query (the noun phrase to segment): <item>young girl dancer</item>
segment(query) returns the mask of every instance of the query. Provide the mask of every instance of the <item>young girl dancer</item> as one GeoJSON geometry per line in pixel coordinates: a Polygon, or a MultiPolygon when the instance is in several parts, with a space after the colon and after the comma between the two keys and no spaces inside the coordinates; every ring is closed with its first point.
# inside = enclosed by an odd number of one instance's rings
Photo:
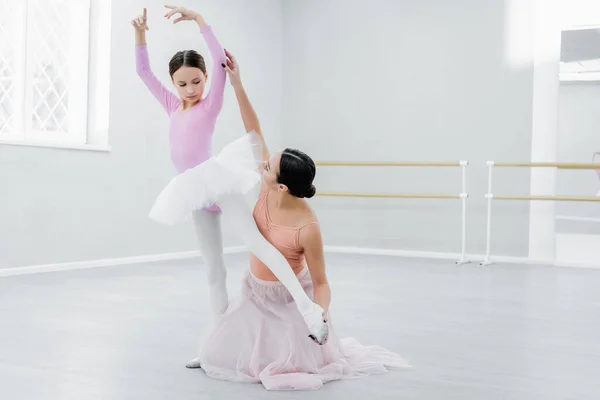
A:
{"type": "MultiPolygon", "coordinates": [[[[225,53],[210,27],[199,13],[182,7],[166,6],[169,10],[164,16],[169,19],[176,14],[180,16],[173,23],[189,20],[197,23],[210,51],[212,60],[212,74],[209,93],[203,98],[208,77],[204,58],[194,50],[178,51],[169,62],[169,70],[177,95],[166,89],[155,76],[150,68],[146,40],[146,32],[149,28],[147,20],[147,11],[144,7],[143,14],[132,21],[135,31],[137,73],[155,98],[160,102],[170,118],[170,148],[171,158],[176,170],[180,173],[201,163],[211,157],[211,143],[217,118],[222,108],[226,75],[221,66],[225,59],[225,53]]],[[[227,308],[228,300],[226,286],[226,271],[223,258],[223,250],[219,209],[212,205],[205,208],[193,210],[192,215],[201,253],[207,267],[211,311],[215,319],[227,308]]]]}
{"type": "MultiPolygon", "coordinates": [[[[339,339],[331,329],[328,339],[316,345],[305,339],[310,335],[294,302],[301,296],[287,289],[270,268],[252,253],[249,269],[244,278],[241,297],[232,302],[205,340],[197,360],[200,367],[211,377],[237,382],[261,382],[267,390],[294,390],[317,389],[327,381],[384,373],[390,368],[405,368],[409,365],[398,355],[378,346],[363,346],[353,338],[339,339]]],[[[230,190],[226,195],[217,187],[202,187],[203,195],[217,202],[223,210],[225,218],[232,217],[246,222],[237,226],[243,230],[247,221],[253,217],[261,234],[285,256],[287,267],[305,295],[311,297],[327,312],[330,302],[331,293],[325,270],[323,247],[319,225],[315,214],[303,199],[311,197],[316,193],[312,183],[315,175],[315,165],[310,157],[296,149],[286,149],[271,156],[263,145],[263,160],[261,193],[251,216],[250,211],[237,206],[234,199],[247,189],[230,190]]],[[[241,183],[245,179],[255,183],[258,175],[250,168],[243,178],[243,167],[254,168],[251,152],[256,140],[263,141],[259,122],[241,82],[238,65],[231,53],[226,53],[228,57],[226,68],[235,91],[246,130],[252,132],[226,147],[226,160],[211,159],[196,169],[195,181],[211,181],[211,174],[231,176],[232,172],[204,166],[220,162],[228,166],[235,165],[241,183]],[[233,154],[243,155],[244,163],[235,164],[233,154]]]]}
{"type": "MultiPolygon", "coordinates": [[[[182,7],[166,6],[169,10],[164,17],[170,18],[176,14],[180,15],[174,22],[193,20],[198,24],[211,52],[213,66],[210,92],[203,98],[205,84],[208,77],[203,57],[193,50],[178,52],[169,63],[170,75],[180,97],[168,91],[153,74],[149,65],[145,34],[148,29],[146,8],[142,15],[132,21],[136,31],[136,54],[137,72],[151,92],[163,106],[170,118],[171,157],[179,173],[161,193],[151,211],[150,218],[165,223],[173,223],[192,215],[200,246],[201,253],[207,265],[211,310],[215,320],[224,312],[228,304],[220,220],[220,210],[224,213],[240,233],[246,245],[273,270],[278,277],[293,293],[311,334],[322,343],[327,337],[327,325],[323,318],[323,310],[306,296],[281,253],[265,240],[257,229],[242,195],[250,190],[260,178],[257,169],[257,158],[250,147],[243,143],[229,146],[218,155],[205,162],[211,156],[211,141],[218,115],[222,107],[226,73],[224,69],[226,60],[225,53],[213,33],[200,14],[182,7]],[[218,198],[221,208],[214,206],[218,198]],[[201,192],[210,193],[208,197],[201,192]]],[[[260,143],[255,141],[255,149],[260,149],[260,143]]]]}

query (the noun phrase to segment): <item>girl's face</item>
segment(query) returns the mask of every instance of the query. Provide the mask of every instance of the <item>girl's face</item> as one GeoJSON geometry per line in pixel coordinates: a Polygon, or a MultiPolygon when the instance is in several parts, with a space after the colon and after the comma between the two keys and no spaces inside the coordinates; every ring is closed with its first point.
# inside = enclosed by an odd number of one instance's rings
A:
{"type": "Polygon", "coordinates": [[[193,67],[181,66],[173,75],[172,79],[179,96],[182,101],[194,104],[201,100],[203,95],[208,75],[203,73],[201,69],[193,67]]]}

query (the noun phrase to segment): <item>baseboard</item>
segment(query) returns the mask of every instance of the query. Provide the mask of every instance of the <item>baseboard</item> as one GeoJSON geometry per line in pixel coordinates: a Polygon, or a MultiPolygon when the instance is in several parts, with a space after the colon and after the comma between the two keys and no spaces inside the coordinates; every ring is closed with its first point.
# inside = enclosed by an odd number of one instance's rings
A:
{"type": "Polygon", "coordinates": [[[324,246],[324,251],[327,253],[352,254],[372,255],[385,256],[390,256],[412,258],[444,259],[454,259],[458,260],[460,258],[460,254],[456,253],[430,252],[393,249],[371,248],[345,246],[324,246]]]}
{"type": "MultiPolygon", "coordinates": [[[[393,249],[369,248],[338,246],[325,246],[325,252],[331,253],[372,255],[401,257],[410,258],[439,259],[457,261],[461,259],[461,253],[434,252],[393,249]]],[[[526,257],[497,256],[492,258],[495,262],[506,263],[537,264],[541,261],[530,260],[526,257]]],[[[480,262],[485,260],[485,256],[481,255],[467,254],[465,257],[467,261],[476,262],[480,262]]]]}
{"type": "MultiPolygon", "coordinates": [[[[143,263],[150,263],[163,261],[180,260],[200,257],[199,251],[184,252],[157,254],[140,256],[117,258],[61,263],[2,269],[0,269],[0,277],[62,271],[97,268],[102,267],[124,265],[131,265],[143,263]]],[[[232,254],[241,253],[247,250],[245,246],[233,246],[224,249],[224,254],[232,254]]]]}
{"type": "MultiPolygon", "coordinates": [[[[387,256],[410,258],[437,259],[453,261],[457,261],[461,259],[461,253],[456,253],[434,252],[391,249],[334,246],[325,246],[325,252],[329,253],[352,254],[387,256]]],[[[600,268],[597,264],[578,262],[568,262],[562,261],[558,262],[554,262],[550,260],[538,260],[527,257],[509,256],[493,256],[492,254],[491,259],[492,264],[512,264],[535,265],[540,265],[562,267],[587,268],[600,268]]],[[[474,263],[479,263],[485,261],[485,255],[477,254],[466,254],[465,260],[474,263]]]]}
{"type": "Polygon", "coordinates": [[[578,262],[570,262],[558,261],[553,264],[553,266],[560,267],[580,268],[583,269],[600,269],[600,264],[596,263],[578,262]]]}
{"type": "Polygon", "coordinates": [[[567,264],[570,266],[585,268],[600,268],[600,259],[599,255],[600,243],[600,235],[590,234],[562,233],[556,234],[556,259],[562,264],[567,264]]]}
{"type": "MultiPolygon", "coordinates": [[[[109,259],[62,263],[3,269],[0,269],[0,277],[73,270],[123,265],[131,265],[143,263],[151,263],[164,261],[190,259],[200,257],[200,253],[196,251],[171,253],[109,259]]],[[[421,251],[343,246],[325,246],[323,250],[327,253],[387,256],[409,258],[435,259],[448,260],[453,262],[461,259],[461,253],[431,252],[421,251]]],[[[511,264],[544,265],[580,268],[600,268],[600,265],[586,263],[550,262],[546,260],[534,260],[527,257],[497,256],[491,256],[492,264],[511,264]]],[[[223,249],[225,254],[236,254],[246,252],[247,248],[243,246],[236,246],[223,249]]],[[[478,264],[486,259],[484,255],[466,254],[466,261],[478,264]]]]}
{"type": "Polygon", "coordinates": [[[571,216],[561,215],[557,215],[556,218],[558,220],[575,221],[579,222],[583,222],[600,223],[600,218],[587,217],[571,216]]]}

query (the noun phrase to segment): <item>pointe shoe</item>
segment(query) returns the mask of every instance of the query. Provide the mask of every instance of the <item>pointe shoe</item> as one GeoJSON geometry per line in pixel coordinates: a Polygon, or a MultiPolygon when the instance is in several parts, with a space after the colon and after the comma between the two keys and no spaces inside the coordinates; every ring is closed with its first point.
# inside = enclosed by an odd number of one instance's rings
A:
{"type": "Polygon", "coordinates": [[[201,368],[201,365],[199,357],[196,357],[188,362],[185,366],[187,367],[185,368],[194,369],[201,368]]]}
{"type": "Polygon", "coordinates": [[[325,319],[324,315],[324,311],[322,307],[314,303],[312,310],[308,313],[302,315],[310,333],[309,337],[310,337],[318,343],[322,345],[328,337],[329,332],[329,328],[325,319]]]}

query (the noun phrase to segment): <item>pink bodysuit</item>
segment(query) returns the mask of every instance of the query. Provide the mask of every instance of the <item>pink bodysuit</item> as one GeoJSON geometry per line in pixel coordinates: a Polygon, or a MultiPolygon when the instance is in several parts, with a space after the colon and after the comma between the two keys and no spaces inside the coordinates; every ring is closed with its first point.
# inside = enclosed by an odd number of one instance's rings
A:
{"type": "Polygon", "coordinates": [[[226,73],[221,64],[226,62],[225,52],[216,38],[210,26],[200,29],[210,50],[212,61],[212,75],[209,92],[199,103],[183,112],[180,111],[181,101],[179,97],[164,87],[151,70],[146,45],[136,46],[136,63],[137,73],[154,96],[162,105],[170,117],[170,147],[172,162],[179,173],[196,166],[210,158],[212,154],[212,137],[218,116],[222,108],[226,73]]]}

